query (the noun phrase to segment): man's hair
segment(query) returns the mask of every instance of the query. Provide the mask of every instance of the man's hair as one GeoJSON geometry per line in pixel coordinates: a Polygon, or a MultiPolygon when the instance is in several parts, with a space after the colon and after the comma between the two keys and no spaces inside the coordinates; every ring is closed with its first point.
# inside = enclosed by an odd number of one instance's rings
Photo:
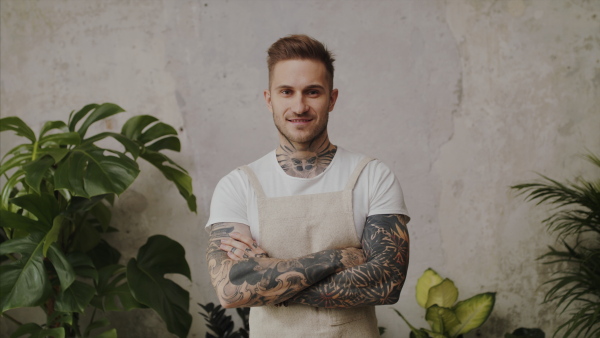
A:
{"type": "Polygon", "coordinates": [[[335,60],[332,53],[320,42],[306,35],[290,35],[283,38],[281,38],[271,45],[267,52],[268,52],[267,62],[269,74],[269,89],[271,85],[272,76],[275,65],[281,61],[297,59],[306,59],[318,61],[324,64],[326,71],[330,89],[333,89],[334,68],[333,63],[335,60]]]}

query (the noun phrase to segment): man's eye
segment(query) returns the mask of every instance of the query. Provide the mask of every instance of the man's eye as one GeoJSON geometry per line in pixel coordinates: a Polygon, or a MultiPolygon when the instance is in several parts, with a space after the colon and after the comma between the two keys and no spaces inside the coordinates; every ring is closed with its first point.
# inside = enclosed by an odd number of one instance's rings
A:
{"type": "Polygon", "coordinates": [[[316,96],[320,94],[321,93],[317,90],[312,90],[308,92],[308,95],[312,96],[316,96]]]}
{"type": "Polygon", "coordinates": [[[281,94],[286,95],[292,94],[291,93],[291,91],[289,90],[283,90],[282,89],[281,94]]]}

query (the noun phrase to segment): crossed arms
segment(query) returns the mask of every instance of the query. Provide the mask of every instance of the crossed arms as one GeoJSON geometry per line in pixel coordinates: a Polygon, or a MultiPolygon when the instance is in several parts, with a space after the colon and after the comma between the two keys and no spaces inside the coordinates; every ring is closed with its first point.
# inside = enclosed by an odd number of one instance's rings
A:
{"type": "Polygon", "coordinates": [[[407,218],[402,215],[374,215],[368,217],[364,229],[361,249],[352,248],[325,250],[294,259],[283,259],[271,258],[252,240],[248,226],[240,223],[217,223],[212,226],[206,258],[211,280],[222,306],[226,308],[256,306],[279,304],[285,301],[318,307],[337,308],[346,308],[370,305],[392,304],[397,302],[406,276],[409,253],[409,239],[406,227],[407,218]]]}

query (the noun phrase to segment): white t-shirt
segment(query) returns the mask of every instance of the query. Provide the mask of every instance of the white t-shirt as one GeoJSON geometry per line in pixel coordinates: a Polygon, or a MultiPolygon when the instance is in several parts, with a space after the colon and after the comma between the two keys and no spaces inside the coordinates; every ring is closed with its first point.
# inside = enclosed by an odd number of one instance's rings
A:
{"type": "MultiPolygon", "coordinates": [[[[365,156],[345,150],[339,146],[332,161],[323,173],[313,178],[300,178],[292,177],[285,173],[278,164],[274,150],[249,165],[256,175],[262,187],[267,198],[333,192],[343,190],[357,165],[365,156]]],[[[353,190],[353,204],[354,220],[358,238],[362,238],[362,234],[367,216],[380,214],[402,214],[408,216],[400,184],[391,170],[384,164],[378,160],[373,160],[364,168],[353,190]]],[[[255,192],[244,172],[236,169],[231,172],[220,180],[215,189],[211,203],[210,212],[210,217],[206,225],[207,231],[213,223],[228,222],[234,222],[249,225],[253,237],[260,245],[257,199],[255,192]]]]}

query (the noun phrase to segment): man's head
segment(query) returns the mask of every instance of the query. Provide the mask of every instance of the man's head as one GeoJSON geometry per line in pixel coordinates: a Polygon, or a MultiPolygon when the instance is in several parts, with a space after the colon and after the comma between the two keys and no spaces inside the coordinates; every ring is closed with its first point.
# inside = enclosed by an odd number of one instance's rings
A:
{"type": "Polygon", "coordinates": [[[320,62],[324,65],[327,73],[327,79],[329,86],[329,90],[333,89],[334,68],[333,63],[335,60],[331,52],[320,42],[306,35],[290,35],[275,41],[268,50],[268,54],[267,61],[269,73],[269,88],[271,88],[273,71],[276,64],[281,61],[298,59],[303,60],[312,60],[320,62]]]}

